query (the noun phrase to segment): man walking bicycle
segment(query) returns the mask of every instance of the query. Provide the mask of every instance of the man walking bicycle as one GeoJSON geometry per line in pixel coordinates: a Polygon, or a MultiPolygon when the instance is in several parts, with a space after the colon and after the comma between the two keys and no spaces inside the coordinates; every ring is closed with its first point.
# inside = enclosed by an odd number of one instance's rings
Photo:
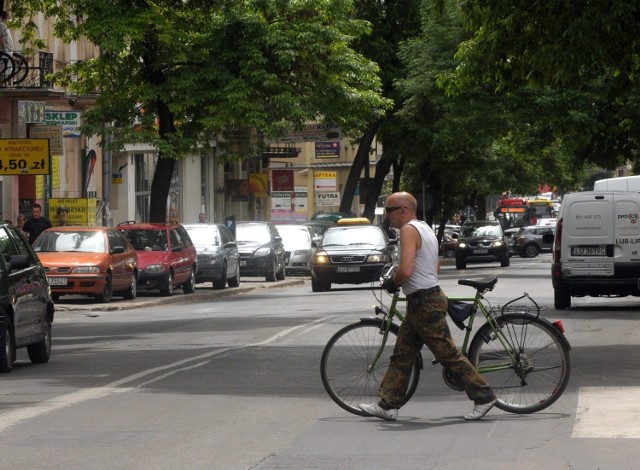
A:
{"type": "Polygon", "coordinates": [[[481,419],[493,406],[498,399],[486,381],[455,345],[446,320],[447,308],[447,299],[438,284],[439,263],[437,238],[429,226],[416,218],[417,200],[408,192],[397,192],[388,197],[385,209],[391,227],[400,229],[400,244],[399,265],[397,271],[382,284],[389,293],[395,293],[401,285],[407,300],[407,314],[400,328],[389,366],[381,383],[378,394],[381,400],[376,404],[359,404],[360,408],[369,415],[392,421],[396,419],[408,386],[411,370],[417,354],[424,344],[429,348],[441,365],[448,368],[458,378],[468,397],[474,401],[474,409],[463,417],[468,420],[481,419]]]}

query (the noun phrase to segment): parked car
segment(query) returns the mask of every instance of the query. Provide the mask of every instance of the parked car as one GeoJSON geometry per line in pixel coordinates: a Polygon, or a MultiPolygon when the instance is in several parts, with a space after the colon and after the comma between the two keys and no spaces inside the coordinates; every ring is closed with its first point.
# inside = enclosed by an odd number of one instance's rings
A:
{"type": "Polygon", "coordinates": [[[529,226],[520,228],[511,238],[509,244],[510,252],[518,255],[524,258],[531,258],[535,257],[541,252],[552,252],[553,243],[543,241],[543,236],[547,234],[555,235],[555,226],[529,226]]]}
{"type": "Polygon", "coordinates": [[[137,252],[139,270],[138,289],[143,290],[159,290],[162,295],[172,296],[175,287],[182,287],[185,294],[190,294],[195,292],[197,265],[197,255],[196,250],[186,230],[181,224],[166,223],[146,223],[124,222],[117,227],[129,241],[137,252]]]}
{"type": "Polygon", "coordinates": [[[240,255],[240,272],[242,276],[264,276],[267,281],[285,280],[285,251],[281,236],[273,224],[269,222],[260,222],[246,221],[236,223],[236,240],[240,255]]]}
{"type": "Polygon", "coordinates": [[[222,224],[199,223],[184,225],[196,249],[198,264],[196,279],[196,283],[211,282],[214,289],[223,289],[227,283],[231,287],[238,287],[240,282],[240,260],[238,248],[234,236],[228,227],[222,224]]]}
{"type": "Polygon", "coordinates": [[[312,254],[314,249],[312,243],[312,232],[309,226],[302,225],[275,225],[282,239],[285,251],[285,268],[286,274],[299,274],[310,275],[311,271],[310,263],[312,254]]]}
{"type": "Polygon", "coordinates": [[[500,262],[502,267],[510,266],[509,250],[505,236],[500,222],[496,221],[483,220],[481,221],[466,221],[462,226],[456,250],[456,269],[465,269],[468,262],[485,262],[496,261],[500,262]]]}
{"type": "Polygon", "coordinates": [[[52,300],[44,268],[35,252],[19,229],[10,224],[0,225],[0,249],[2,253],[0,264],[0,372],[8,372],[12,370],[16,357],[16,348],[27,347],[28,356],[32,363],[47,363],[51,354],[51,326],[54,319],[54,304],[52,300]]]}
{"type": "Polygon", "coordinates": [[[76,294],[92,296],[100,302],[109,303],[113,295],[120,295],[126,299],[133,299],[137,296],[138,258],[134,249],[124,236],[114,228],[104,227],[64,226],[47,229],[38,237],[33,247],[45,268],[54,301],[58,300],[61,295],[76,294]]]}
{"type": "Polygon", "coordinates": [[[385,231],[378,225],[347,225],[334,227],[327,230],[312,257],[311,270],[312,292],[330,290],[332,284],[358,284],[378,281],[385,265],[392,261],[392,249],[385,231]]]}

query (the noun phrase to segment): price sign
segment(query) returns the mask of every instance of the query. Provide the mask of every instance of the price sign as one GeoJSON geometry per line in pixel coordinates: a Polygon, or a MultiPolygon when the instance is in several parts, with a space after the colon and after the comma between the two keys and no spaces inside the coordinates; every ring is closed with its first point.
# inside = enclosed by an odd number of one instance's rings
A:
{"type": "Polygon", "coordinates": [[[0,175],[50,175],[50,168],[49,139],[0,139],[0,175]]]}

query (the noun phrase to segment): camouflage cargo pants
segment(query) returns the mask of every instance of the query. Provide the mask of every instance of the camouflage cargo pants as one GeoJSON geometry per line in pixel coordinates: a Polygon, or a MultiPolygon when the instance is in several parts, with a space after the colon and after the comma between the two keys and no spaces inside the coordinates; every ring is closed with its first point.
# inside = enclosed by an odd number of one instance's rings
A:
{"type": "Polygon", "coordinates": [[[495,396],[487,382],[459,350],[453,340],[446,320],[447,310],[447,298],[441,291],[426,295],[420,295],[408,301],[406,317],[400,328],[395,347],[388,368],[379,388],[380,406],[385,409],[399,408],[406,392],[411,371],[417,354],[424,344],[428,347],[439,362],[450,369],[454,375],[458,377],[469,399],[481,404],[491,401],[495,396]]]}

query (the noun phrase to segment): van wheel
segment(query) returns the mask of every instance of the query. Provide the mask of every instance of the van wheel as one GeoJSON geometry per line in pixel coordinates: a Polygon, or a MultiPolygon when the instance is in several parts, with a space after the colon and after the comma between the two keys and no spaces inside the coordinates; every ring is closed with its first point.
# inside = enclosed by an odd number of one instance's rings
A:
{"type": "Polygon", "coordinates": [[[569,308],[571,303],[571,295],[567,290],[563,289],[554,289],[554,306],[556,310],[561,310],[569,308]]]}

